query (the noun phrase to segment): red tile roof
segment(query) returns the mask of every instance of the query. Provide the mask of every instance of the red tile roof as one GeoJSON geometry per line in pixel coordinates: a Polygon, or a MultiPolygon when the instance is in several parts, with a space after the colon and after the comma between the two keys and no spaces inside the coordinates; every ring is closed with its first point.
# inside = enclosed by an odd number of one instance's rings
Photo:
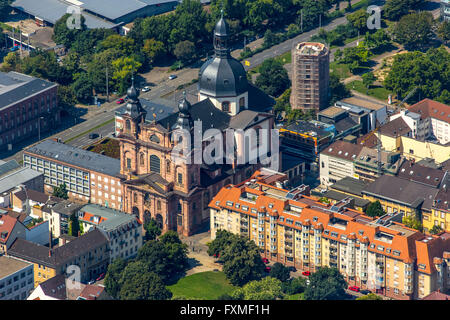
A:
{"type": "Polygon", "coordinates": [[[434,291],[427,296],[422,299],[423,300],[450,300],[450,295],[445,294],[438,291],[434,291]]]}
{"type": "Polygon", "coordinates": [[[435,118],[445,122],[450,123],[450,106],[444,104],[427,98],[409,107],[408,110],[417,113],[421,115],[421,121],[429,117],[435,118]]]}
{"type": "Polygon", "coordinates": [[[18,223],[17,219],[14,218],[10,216],[2,214],[0,214],[0,243],[6,244],[8,240],[10,235],[15,227],[16,223],[18,223]],[[4,239],[3,235],[5,235],[4,239]]]}

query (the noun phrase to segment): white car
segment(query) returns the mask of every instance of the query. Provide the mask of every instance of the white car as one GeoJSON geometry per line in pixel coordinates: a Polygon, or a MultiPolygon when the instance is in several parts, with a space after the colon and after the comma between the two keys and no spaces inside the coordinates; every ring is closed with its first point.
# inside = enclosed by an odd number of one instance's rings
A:
{"type": "Polygon", "coordinates": [[[177,75],[170,75],[169,78],[169,80],[172,80],[177,78],[177,75]]]}
{"type": "Polygon", "coordinates": [[[150,87],[146,86],[141,89],[142,92],[146,92],[150,91],[150,87]]]}

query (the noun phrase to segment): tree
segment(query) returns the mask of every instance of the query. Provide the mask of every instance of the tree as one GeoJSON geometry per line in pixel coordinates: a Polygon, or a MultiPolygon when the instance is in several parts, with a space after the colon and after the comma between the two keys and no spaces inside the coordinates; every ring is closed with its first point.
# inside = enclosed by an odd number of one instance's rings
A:
{"type": "Polygon", "coordinates": [[[122,53],[120,54],[126,56],[130,55],[136,50],[134,40],[131,38],[125,37],[118,34],[114,34],[110,35],[100,42],[100,45],[103,50],[110,49],[114,49],[122,53]]]}
{"type": "Polygon", "coordinates": [[[370,50],[378,52],[386,48],[391,42],[390,36],[383,30],[385,29],[378,29],[376,32],[372,33],[366,32],[364,42],[370,50]]]}
{"type": "Polygon", "coordinates": [[[330,98],[329,105],[333,105],[336,102],[340,100],[345,98],[350,97],[351,93],[350,92],[343,83],[342,83],[337,75],[331,72],[330,76],[330,80],[329,84],[331,97],[330,98]]]}
{"type": "Polygon", "coordinates": [[[347,19],[351,25],[361,32],[363,32],[367,30],[367,20],[369,16],[369,14],[367,13],[365,8],[358,10],[351,14],[347,15],[347,19]]]}
{"type": "Polygon", "coordinates": [[[74,75],[74,80],[76,80],[72,83],[71,87],[77,100],[83,103],[89,104],[91,100],[93,95],[92,88],[92,84],[91,80],[86,72],[82,72],[74,75]]]}
{"type": "Polygon", "coordinates": [[[223,255],[221,258],[224,263],[223,266],[223,271],[228,279],[233,285],[242,286],[250,281],[261,279],[264,271],[264,265],[260,256],[259,249],[253,241],[240,236],[239,236],[233,240],[229,246],[225,248],[223,255]]]}
{"type": "Polygon", "coordinates": [[[384,13],[387,18],[388,19],[392,21],[396,21],[409,12],[409,10],[416,8],[424,1],[421,0],[387,0],[386,4],[384,6],[384,13]]]}
{"type": "Polygon", "coordinates": [[[289,79],[288,74],[282,63],[277,60],[271,58],[264,61],[259,68],[259,74],[256,80],[255,84],[269,95],[276,97],[280,95],[288,88],[289,88],[291,83],[289,79]]]}
{"type": "Polygon", "coordinates": [[[121,284],[120,292],[119,296],[121,300],[166,300],[171,298],[172,294],[164,285],[158,275],[153,272],[146,271],[147,267],[144,262],[136,261],[134,262],[130,262],[125,268],[122,273],[120,282],[121,284]]]}
{"type": "Polygon", "coordinates": [[[371,217],[379,217],[383,215],[385,213],[381,205],[380,201],[376,200],[378,201],[372,202],[370,203],[366,209],[365,214],[371,217]]]}
{"type": "Polygon", "coordinates": [[[109,263],[104,282],[105,288],[109,295],[114,298],[118,299],[121,285],[120,284],[121,275],[127,264],[126,261],[119,257],[118,256],[110,265],[109,263]]]}
{"type": "Polygon", "coordinates": [[[395,56],[389,73],[385,79],[384,84],[387,89],[396,93],[399,98],[404,97],[412,90],[417,87],[416,91],[408,100],[409,103],[414,103],[418,101],[420,97],[425,97],[436,100],[443,94],[445,89],[450,87],[450,71],[450,53],[442,46],[439,48],[431,48],[425,53],[415,51],[397,55],[395,56]]]}
{"type": "Polygon", "coordinates": [[[346,282],[344,278],[337,268],[320,267],[317,272],[311,274],[309,278],[310,282],[305,291],[304,296],[304,300],[337,300],[344,299],[346,295],[345,290],[346,286],[346,282]]]}
{"type": "Polygon", "coordinates": [[[277,42],[277,38],[276,34],[275,34],[269,29],[265,32],[264,37],[264,41],[263,46],[268,48],[276,44],[277,42]]]}
{"type": "Polygon", "coordinates": [[[356,300],[383,300],[383,298],[373,293],[369,293],[369,294],[356,298],[356,300]]]}
{"type": "Polygon", "coordinates": [[[9,6],[12,2],[12,0],[0,0],[0,21],[4,21],[4,20],[8,15],[11,9],[9,6]]]}
{"type": "Polygon", "coordinates": [[[366,88],[369,89],[377,79],[374,75],[373,72],[367,72],[362,75],[362,77],[363,83],[366,88]]]}
{"type": "Polygon", "coordinates": [[[424,230],[420,219],[413,214],[405,214],[403,217],[403,224],[408,227],[420,231],[424,230]]]}
{"type": "Polygon", "coordinates": [[[434,23],[432,13],[425,11],[422,12],[409,14],[401,18],[394,28],[394,36],[396,40],[400,43],[404,45],[408,48],[424,48],[430,41],[433,35],[432,27],[434,23]]]}
{"type": "Polygon", "coordinates": [[[77,214],[73,214],[70,216],[69,235],[70,235],[74,237],[78,237],[80,232],[81,235],[80,224],[77,214]]]}
{"type": "Polygon", "coordinates": [[[146,240],[155,240],[157,236],[158,236],[161,234],[161,230],[157,223],[155,219],[152,218],[151,220],[144,225],[144,230],[145,228],[146,232],[145,236],[146,240]]]}
{"type": "Polygon", "coordinates": [[[450,21],[448,21],[446,20],[439,24],[437,31],[437,34],[445,44],[446,43],[449,41],[450,41],[450,21]]]}
{"type": "Polygon", "coordinates": [[[297,277],[299,278],[294,278],[290,279],[287,281],[282,283],[282,288],[283,292],[287,295],[291,295],[303,292],[306,289],[307,285],[306,279],[301,277],[297,277]]]}
{"type": "Polygon", "coordinates": [[[186,64],[194,60],[196,56],[196,51],[194,43],[190,41],[186,40],[180,42],[176,44],[174,51],[175,56],[185,64],[186,64]]]}
{"type": "Polygon", "coordinates": [[[272,277],[277,279],[283,282],[287,281],[290,277],[290,271],[287,267],[282,264],[278,262],[277,262],[271,267],[270,274],[268,274],[272,277]]]}
{"type": "Polygon", "coordinates": [[[238,300],[274,300],[283,298],[284,295],[282,291],[282,282],[275,278],[269,276],[264,278],[260,280],[255,280],[248,283],[242,287],[232,292],[231,295],[232,298],[238,300]]]}
{"type": "MultiPolygon", "coordinates": [[[[55,22],[53,30],[53,39],[55,43],[64,45],[66,48],[70,48],[74,42],[77,36],[82,33],[87,29],[84,16],[81,16],[81,22],[80,29],[69,29],[67,26],[67,20],[71,17],[71,13],[67,13],[55,22]]],[[[70,18],[73,19],[75,18],[70,18]]]]}
{"type": "Polygon", "coordinates": [[[6,72],[17,70],[21,61],[20,62],[20,57],[17,52],[9,52],[4,58],[1,68],[1,71],[6,72]]]}
{"type": "Polygon", "coordinates": [[[347,64],[349,64],[349,68],[351,72],[354,72],[354,70],[359,68],[365,63],[369,60],[368,59],[372,54],[368,49],[364,42],[362,41],[357,45],[358,46],[345,48],[343,52],[343,57],[340,62],[347,64]]]}
{"type": "Polygon", "coordinates": [[[65,183],[57,187],[54,187],[53,192],[53,196],[64,199],[68,199],[68,193],[66,184],[65,183]]]}
{"type": "Polygon", "coordinates": [[[112,61],[113,73],[112,79],[116,80],[116,86],[117,90],[121,93],[125,92],[129,86],[129,80],[132,74],[137,72],[137,70],[143,65],[133,57],[122,57],[112,61]]]}
{"type": "Polygon", "coordinates": [[[188,264],[187,261],[187,246],[177,239],[168,231],[169,235],[166,237],[162,236],[159,240],[150,240],[138,250],[138,254],[136,260],[145,263],[147,266],[149,271],[157,274],[165,284],[177,274],[185,270],[188,264]]]}
{"type": "Polygon", "coordinates": [[[148,39],[144,40],[144,45],[142,49],[142,50],[146,56],[150,61],[150,64],[152,64],[163,56],[166,51],[164,46],[164,42],[158,41],[152,38],[153,39],[148,39]]]}
{"type": "Polygon", "coordinates": [[[59,106],[63,108],[63,109],[67,109],[75,105],[77,101],[74,93],[72,87],[68,86],[59,86],[57,92],[58,102],[59,106]]]}
{"type": "Polygon", "coordinates": [[[214,240],[207,244],[208,248],[207,253],[211,256],[215,255],[218,256],[222,256],[225,250],[232,242],[237,236],[234,234],[226,230],[219,230],[216,232],[216,236],[214,240]]]}
{"type": "Polygon", "coordinates": [[[438,234],[444,230],[440,227],[442,226],[436,225],[434,225],[429,231],[430,233],[436,235],[434,234],[438,234]]]}

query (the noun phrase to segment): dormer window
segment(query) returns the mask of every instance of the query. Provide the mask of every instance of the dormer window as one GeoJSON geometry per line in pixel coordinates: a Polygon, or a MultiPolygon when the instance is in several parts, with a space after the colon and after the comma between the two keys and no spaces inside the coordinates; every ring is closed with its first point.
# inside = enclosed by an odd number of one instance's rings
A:
{"type": "Polygon", "coordinates": [[[230,102],[226,101],[225,101],[223,102],[222,103],[222,111],[226,112],[230,112],[230,102]]]}

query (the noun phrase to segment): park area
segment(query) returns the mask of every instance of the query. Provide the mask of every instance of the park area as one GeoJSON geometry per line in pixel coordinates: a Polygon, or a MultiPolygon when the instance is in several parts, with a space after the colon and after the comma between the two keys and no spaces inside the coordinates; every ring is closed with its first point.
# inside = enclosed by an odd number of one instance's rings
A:
{"type": "Polygon", "coordinates": [[[175,284],[167,287],[173,293],[173,297],[180,297],[197,300],[215,300],[224,294],[230,294],[236,287],[230,284],[223,272],[215,271],[204,272],[198,273],[182,278],[175,284]]]}

